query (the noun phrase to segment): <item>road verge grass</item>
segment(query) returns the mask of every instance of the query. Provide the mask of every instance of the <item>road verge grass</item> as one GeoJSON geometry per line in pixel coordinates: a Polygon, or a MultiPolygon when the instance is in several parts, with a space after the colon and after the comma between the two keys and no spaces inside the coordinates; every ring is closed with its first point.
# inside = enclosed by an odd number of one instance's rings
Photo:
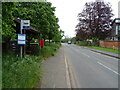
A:
{"type": "Polygon", "coordinates": [[[100,50],[110,52],[118,54],[120,54],[120,50],[118,50],[110,48],[99,47],[91,46],[86,46],[89,48],[100,50]]]}
{"type": "Polygon", "coordinates": [[[42,62],[45,59],[43,58],[48,58],[49,56],[53,56],[57,50],[58,48],[59,50],[60,44],[47,44],[46,46],[41,49],[40,54],[32,56],[28,55],[27,55],[22,59],[18,56],[13,53],[9,52],[11,53],[3,54],[2,61],[2,88],[31,88],[35,87],[37,83],[41,80],[43,75],[42,70],[42,66],[41,68],[42,62]]]}
{"type": "Polygon", "coordinates": [[[86,47],[88,48],[100,50],[110,52],[118,54],[120,54],[120,50],[110,48],[106,48],[98,46],[90,46],[82,45],[77,43],[76,45],[86,47]]]}

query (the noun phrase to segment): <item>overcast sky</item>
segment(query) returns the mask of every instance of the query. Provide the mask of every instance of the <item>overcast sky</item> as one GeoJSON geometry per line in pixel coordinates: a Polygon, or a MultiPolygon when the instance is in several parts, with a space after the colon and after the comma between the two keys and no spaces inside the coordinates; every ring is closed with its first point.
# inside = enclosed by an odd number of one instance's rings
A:
{"type": "MultiPolygon", "coordinates": [[[[60,27],[64,32],[65,30],[65,35],[71,37],[75,36],[75,26],[76,26],[78,22],[77,19],[78,19],[77,17],[78,13],[80,13],[83,9],[86,2],[95,1],[93,0],[48,0],[46,1],[51,2],[54,7],[56,7],[56,11],[55,13],[58,18],[59,18],[59,23],[60,27]]],[[[118,16],[118,1],[120,1],[120,0],[103,0],[106,2],[110,2],[112,6],[113,12],[115,14],[114,18],[117,18],[118,16]]]]}

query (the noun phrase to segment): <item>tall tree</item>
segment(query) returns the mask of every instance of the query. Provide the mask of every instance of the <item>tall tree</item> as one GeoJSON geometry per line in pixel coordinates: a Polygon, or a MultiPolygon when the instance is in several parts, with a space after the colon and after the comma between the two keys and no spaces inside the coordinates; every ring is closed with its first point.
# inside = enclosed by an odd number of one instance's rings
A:
{"type": "Polygon", "coordinates": [[[1,5],[2,7],[2,2],[0,2],[0,44],[2,41],[2,8],[1,5]]]}
{"type": "Polygon", "coordinates": [[[23,20],[29,19],[31,24],[35,29],[39,30],[41,34],[41,38],[44,39],[51,39],[51,40],[55,37],[56,33],[56,31],[57,33],[59,28],[58,21],[59,21],[57,17],[55,15],[55,7],[52,7],[52,3],[48,2],[8,2],[4,2],[3,5],[3,31],[2,35],[6,38],[11,37],[9,38],[13,38],[10,36],[15,36],[15,30],[11,27],[15,25],[14,20],[15,18],[19,18],[23,20]]]}
{"type": "Polygon", "coordinates": [[[85,32],[86,33],[85,36],[88,38],[97,38],[101,40],[104,40],[108,35],[109,37],[109,33],[111,28],[112,19],[113,15],[110,3],[100,2],[89,2],[85,4],[85,7],[82,12],[78,14],[78,18],[79,22],[76,27],[78,29],[76,30],[77,34],[76,35],[80,37],[81,37],[81,34],[82,36],[85,32]],[[80,33],[84,33],[82,34],[80,33]]]}
{"type": "Polygon", "coordinates": [[[10,2],[8,3],[3,2],[2,5],[2,34],[3,38],[2,36],[3,41],[7,41],[6,42],[10,40],[10,38],[15,37],[15,30],[11,27],[14,26],[15,26],[14,20],[13,13],[16,8],[16,6],[19,4],[17,3],[10,2]]]}
{"type": "Polygon", "coordinates": [[[61,29],[59,30],[55,33],[55,35],[53,39],[53,41],[57,42],[61,42],[61,40],[64,35],[64,31],[62,31],[61,29]]]}
{"type": "Polygon", "coordinates": [[[22,3],[20,3],[19,7],[18,5],[18,9],[21,11],[16,11],[15,16],[16,17],[18,17],[22,19],[29,19],[31,22],[31,26],[35,27],[35,28],[41,32],[41,38],[44,39],[52,39],[54,36],[54,32],[55,34],[56,30],[58,30],[59,26],[57,23],[58,23],[58,17],[57,19],[54,13],[55,11],[55,7],[52,7],[52,4],[49,2],[33,2],[35,3],[31,2],[27,3],[29,2],[24,3],[26,2],[22,3]]]}

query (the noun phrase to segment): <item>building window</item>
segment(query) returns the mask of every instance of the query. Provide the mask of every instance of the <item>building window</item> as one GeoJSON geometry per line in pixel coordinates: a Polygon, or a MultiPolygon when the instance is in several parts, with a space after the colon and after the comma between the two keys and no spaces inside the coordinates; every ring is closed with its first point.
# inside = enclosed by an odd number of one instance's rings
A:
{"type": "Polygon", "coordinates": [[[116,26],[115,33],[117,36],[118,32],[118,28],[119,28],[117,24],[116,26]]]}
{"type": "Polygon", "coordinates": [[[118,29],[120,32],[120,25],[118,25],[118,29]]]}
{"type": "Polygon", "coordinates": [[[120,31],[120,25],[116,25],[116,30],[115,28],[116,35],[118,35],[118,31],[120,31]]]}

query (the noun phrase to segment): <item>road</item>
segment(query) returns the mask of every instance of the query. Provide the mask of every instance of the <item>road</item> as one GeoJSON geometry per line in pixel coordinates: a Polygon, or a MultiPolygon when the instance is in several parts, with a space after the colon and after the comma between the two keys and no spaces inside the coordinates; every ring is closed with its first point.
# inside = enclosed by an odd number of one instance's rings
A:
{"type": "Polygon", "coordinates": [[[77,88],[118,88],[118,77],[120,74],[118,72],[118,59],[108,56],[94,52],[85,48],[81,47],[71,44],[72,45],[67,44],[63,44],[64,51],[66,60],[68,61],[68,64],[70,68],[73,73],[73,74],[77,88]]]}

